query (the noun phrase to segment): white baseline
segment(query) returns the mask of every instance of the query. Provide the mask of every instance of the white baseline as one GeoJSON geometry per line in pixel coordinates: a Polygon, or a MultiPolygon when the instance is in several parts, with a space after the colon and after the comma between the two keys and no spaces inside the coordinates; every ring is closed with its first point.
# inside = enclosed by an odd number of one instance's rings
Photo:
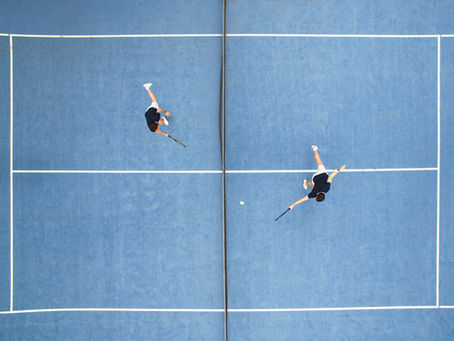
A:
{"type": "Polygon", "coordinates": [[[13,215],[14,217],[13,210],[13,157],[13,102],[14,104],[13,97],[13,40],[11,34],[9,37],[10,61],[10,173],[10,213],[10,277],[10,311],[14,310],[13,309],[14,285],[14,244],[13,215]]]}
{"type": "Polygon", "coordinates": [[[436,226],[437,232],[436,239],[437,237],[436,252],[436,305],[439,306],[440,295],[439,291],[440,283],[440,204],[441,200],[440,195],[440,188],[441,180],[440,176],[441,164],[441,39],[439,36],[437,39],[437,205],[436,226]]]}

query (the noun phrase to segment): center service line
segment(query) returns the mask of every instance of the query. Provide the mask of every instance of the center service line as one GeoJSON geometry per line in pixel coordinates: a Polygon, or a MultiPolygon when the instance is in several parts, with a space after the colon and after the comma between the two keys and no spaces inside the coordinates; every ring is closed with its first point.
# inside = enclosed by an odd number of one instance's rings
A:
{"type": "MultiPolygon", "coordinates": [[[[222,174],[223,170],[13,170],[13,173],[20,174],[28,174],[33,173],[40,174],[40,173],[44,174],[48,173],[61,174],[107,174],[222,174]]],[[[438,167],[428,167],[426,168],[380,168],[358,169],[346,169],[341,172],[395,172],[418,171],[437,171],[438,167]]],[[[311,173],[316,172],[316,169],[284,169],[280,170],[276,169],[277,170],[226,170],[225,172],[230,174],[253,173],[299,173],[311,173]]],[[[328,173],[334,171],[334,169],[327,169],[328,173]]]]}

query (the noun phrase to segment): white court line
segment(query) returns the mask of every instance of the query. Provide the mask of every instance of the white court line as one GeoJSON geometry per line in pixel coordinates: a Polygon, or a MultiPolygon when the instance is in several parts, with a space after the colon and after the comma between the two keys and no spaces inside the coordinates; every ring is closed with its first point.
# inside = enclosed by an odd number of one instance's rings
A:
{"type": "MultiPolygon", "coordinates": [[[[12,65],[12,37],[60,38],[140,38],[155,37],[159,38],[206,37],[222,37],[222,34],[186,34],[140,35],[81,35],[77,36],[73,35],[32,35],[10,34],[11,52],[11,151],[10,189],[11,193],[11,273],[11,297],[10,308],[12,311],[13,303],[12,299],[13,289],[13,269],[12,252],[13,248],[12,239],[13,223],[12,210],[12,173],[127,173],[146,173],[151,174],[156,173],[160,174],[165,173],[179,173],[183,174],[202,173],[222,173],[222,171],[94,171],[86,170],[78,171],[26,170],[12,170],[12,65]]],[[[436,38],[440,39],[440,35],[372,35],[350,34],[227,34],[228,37],[309,37],[332,38],[436,38]]],[[[437,170],[439,175],[439,164],[437,168],[394,168],[372,169],[348,169],[343,172],[384,172],[407,171],[430,171],[437,170]]],[[[433,307],[375,307],[373,308],[320,308],[297,310],[298,311],[343,310],[367,310],[390,309],[429,309],[433,307]]],[[[248,170],[244,171],[238,170],[232,170],[225,173],[308,173],[316,171],[314,170],[248,170]]],[[[437,246],[437,307],[438,305],[438,259],[439,255],[437,246]]],[[[454,37],[454,35],[443,35],[443,37],[454,37]]],[[[228,310],[231,311],[240,311],[238,310],[228,310]]],[[[108,310],[111,311],[119,311],[117,310],[108,310]]]]}
{"type": "Polygon", "coordinates": [[[13,222],[13,38],[10,34],[9,38],[10,48],[10,310],[13,311],[13,301],[14,277],[13,279],[14,271],[14,263],[13,259],[14,253],[14,243],[13,222]]]}
{"type": "MultiPolygon", "coordinates": [[[[440,35],[415,35],[383,34],[315,34],[293,33],[228,33],[226,37],[303,37],[326,38],[436,38],[440,35]]],[[[187,37],[191,38],[208,37],[223,37],[222,33],[213,33],[211,34],[131,34],[109,35],[60,35],[56,34],[52,35],[26,34],[11,34],[12,36],[17,37],[40,38],[183,38],[187,37]]],[[[443,37],[450,37],[454,35],[443,35],[443,37]]]]}
{"type": "MultiPolygon", "coordinates": [[[[341,172],[394,172],[417,171],[435,171],[438,169],[434,167],[429,167],[427,168],[381,168],[359,169],[346,169],[341,172]]],[[[229,170],[225,173],[312,173],[318,171],[315,169],[301,169],[299,170],[229,170]]],[[[328,173],[334,171],[334,169],[327,169],[328,173]]]]}
{"type": "Polygon", "coordinates": [[[141,34],[119,35],[45,35],[23,34],[11,34],[15,37],[40,38],[192,38],[215,37],[222,37],[222,34],[141,34]]]}
{"type": "Polygon", "coordinates": [[[437,232],[437,244],[436,267],[436,305],[439,306],[439,294],[440,272],[440,180],[441,146],[441,37],[439,36],[437,40],[437,218],[436,222],[437,232]]]}
{"type": "Polygon", "coordinates": [[[4,36],[9,37],[10,35],[11,34],[0,33],[0,36],[4,36]]]}
{"type": "Polygon", "coordinates": [[[13,173],[23,174],[32,173],[41,173],[46,174],[50,173],[57,174],[222,174],[222,170],[14,170],[13,173]]]}
{"type": "MultiPolygon", "coordinates": [[[[282,312],[316,312],[347,311],[366,311],[389,310],[413,310],[436,309],[454,309],[454,306],[384,306],[379,307],[342,307],[320,308],[288,308],[240,309],[228,309],[228,312],[233,313],[282,312]]],[[[0,311],[0,314],[14,314],[37,313],[62,312],[142,312],[187,313],[224,313],[225,309],[164,309],[130,308],[59,308],[55,309],[36,309],[7,311],[0,311]]]]}
{"type": "Polygon", "coordinates": [[[266,309],[268,308],[260,309],[229,309],[229,312],[241,312],[245,313],[254,312],[306,312],[329,311],[360,311],[383,310],[405,310],[428,309],[436,309],[439,307],[433,306],[382,306],[380,307],[344,307],[322,308],[286,308],[266,309]]]}
{"type": "MultiPolygon", "coordinates": [[[[28,173],[43,174],[51,173],[58,174],[113,174],[222,174],[222,170],[13,170],[13,173],[18,174],[30,174],[28,173]]],[[[341,172],[396,172],[419,171],[436,171],[437,167],[428,167],[426,168],[381,168],[359,169],[346,169],[341,172]]],[[[260,173],[264,174],[269,173],[312,173],[316,172],[316,169],[298,169],[296,170],[226,170],[226,173],[232,174],[251,173],[260,173]]],[[[334,169],[327,169],[328,172],[334,171],[334,169]]]]}
{"type": "Polygon", "coordinates": [[[56,309],[34,309],[26,310],[4,311],[0,311],[0,314],[14,314],[37,313],[62,312],[160,312],[181,313],[179,312],[188,313],[224,313],[224,309],[163,309],[155,308],[157,309],[149,308],[151,309],[131,308],[58,308],[56,309]]]}
{"type": "Polygon", "coordinates": [[[288,34],[270,33],[266,34],[260,33],[231,33],[226,35],[229,37],[305,37],[328,38],[437,38],[439,35],[390,35],[358,34],[288,34]]]}

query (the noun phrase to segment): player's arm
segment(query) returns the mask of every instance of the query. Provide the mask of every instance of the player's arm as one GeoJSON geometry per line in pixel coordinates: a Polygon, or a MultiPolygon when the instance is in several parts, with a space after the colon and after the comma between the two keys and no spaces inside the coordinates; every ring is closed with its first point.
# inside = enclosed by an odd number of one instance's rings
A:
{"type": "Polygon", "coordinates": [[[168,137],[168,134],[166,133],[164,133],[158,130],[156,130],[155,133],[168,137]]]}
{"type": "Polygon", "coordinates": [[[155,133],[168,137],[168,134],[166,133],[161,132],[160,129],[159,124],[157,128],[155,131],[155,133]]]}
{"type": "Polygon", "coordinates": [[[170,116],[171,115],[170,112],[167,111],[163,109],[160,108],[158,109],[157,110],[158,113],[163,113],[167,116],[170,116]]]}
{"type": "Polygon", "coordinates": [[[346,166],[344,165],[342,166],[338,169],[336,170],[332,173],[331,174],[328,178],[327,182],[331,183],[334,177],[340,172],[346,168],[346,166]]]}
{"type": "Polygon", "coordinates": [[[293,207],[303,202],[308,200],[310,198],[307,195],[306,196],[295,202],[288,207],[291,209],[293,209],[293,207]]]}

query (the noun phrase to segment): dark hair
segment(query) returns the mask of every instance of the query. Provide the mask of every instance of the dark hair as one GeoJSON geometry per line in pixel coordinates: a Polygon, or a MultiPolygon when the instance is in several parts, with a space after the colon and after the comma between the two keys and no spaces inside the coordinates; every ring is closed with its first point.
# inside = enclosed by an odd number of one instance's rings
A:
{"type": "Polygon", "coordinates": [[[155,132],[157,130],[158,124],[156,123],[152,123],[148,125],[149,129],[153,132],[155,132]]]}
{"type": "Polygon", "coordinates": [[[316,201],[321,202],[325,199],[325,193],[321,192],[317,193],[316,197],[316,201]]]}

